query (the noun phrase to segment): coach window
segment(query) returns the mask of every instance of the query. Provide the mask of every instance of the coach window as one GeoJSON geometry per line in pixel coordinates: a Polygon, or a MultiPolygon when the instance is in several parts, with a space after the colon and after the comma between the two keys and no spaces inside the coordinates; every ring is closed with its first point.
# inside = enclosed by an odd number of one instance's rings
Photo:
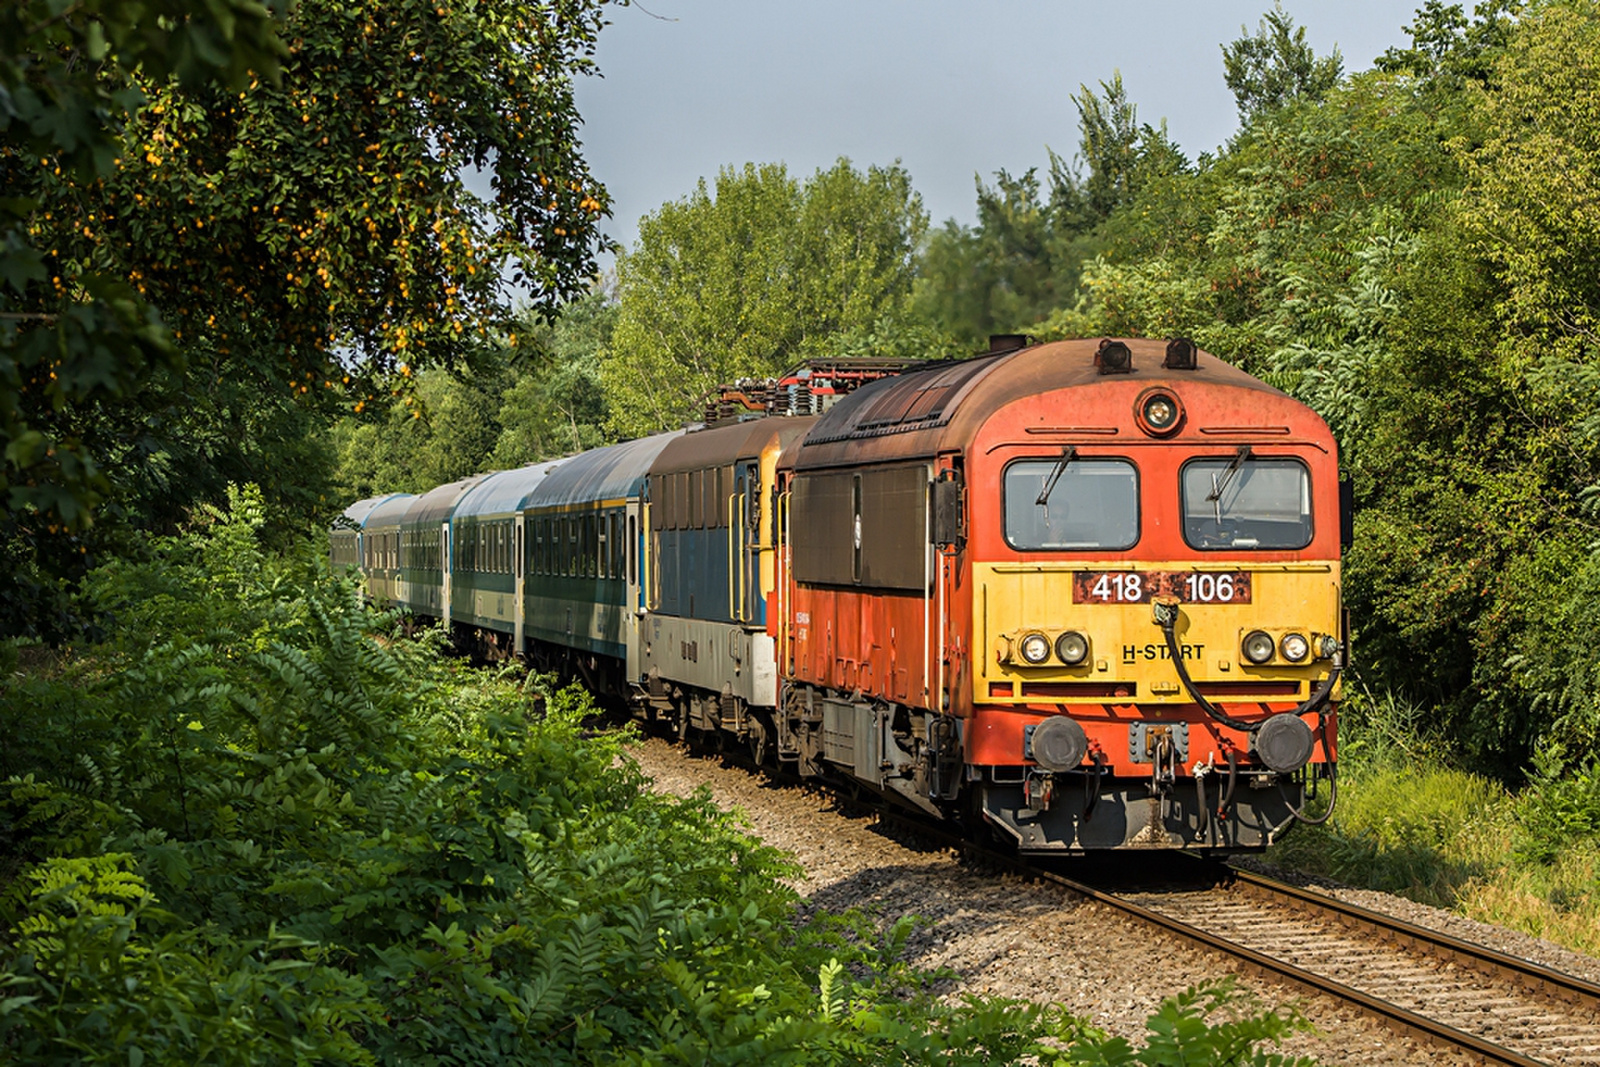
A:
{"type": "Polygon", "coordinates": [[[1083,458],[1069,448],[1059,456],[1014,460],[1004,469],[1003,484],[1006,540],[1011,547],[1024,551],[1063,551],[1120,550],[1131,548],[1139,539],[1138,471],[1132,462],[1123,459],[1083,458]]]}
{"type": "Polygon", "coordinates": [[[637,531],[636,518],[630,515],[628,519],[627,553],[628,579],[631,583],[637,583],[637,531]]]}
{"type": "Polygon", "coordinates": [[[1255,457],[1244,447],[1233,455],[1194,459],[1184,465],[1180,474],[1184,537],[1189,546],[1204,550],[1293,550],[1308,547],[1313,535],[1309,470],[1296,458],[1255,457]]]}

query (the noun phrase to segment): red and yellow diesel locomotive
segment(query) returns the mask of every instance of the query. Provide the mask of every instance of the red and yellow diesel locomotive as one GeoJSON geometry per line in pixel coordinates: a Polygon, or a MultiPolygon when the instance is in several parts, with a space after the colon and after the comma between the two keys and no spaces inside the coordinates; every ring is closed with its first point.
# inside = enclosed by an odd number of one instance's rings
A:
{"type": "Polygon", "coordinates": [[[785,685],[778,746],[806,769],[843,772],[931,812],[979,818],[1027,853],[1128,847],[1251,848],[1266,845],[1302,811],[1309,782],[1334,774],[1336,705],[1343,644],[1339,559],[1343,521],[1335,442],[1323,421],[1304,405],[1184,341],[1114,340],[1037,345],[883,380],[840,400],[783,459],[778,475],[781,542],[775,633],[785,685]]]}
{"type": "Polygon", "coordinates": [[[1072,853],[1114,848],[1257,849],[1302,817],[1310,792],[1333,783],[1339,672],[1345,655],[1339,560],[1346,522],[1333,437],[1314,411],[1185,341],[1111,340],[1033,344],[998,337],[983,357],[889,373],[866,364],[840,364],[725,393],[710,425],[482,478],[441,511],[432,494],[353,505],[333,537],[336,562],[360,561],[374,595],[443,620],[465,637],[578,677],[680,733],[747,744],[754,756],[946,818],[983,826],[1027,854],[1072,853]]]}

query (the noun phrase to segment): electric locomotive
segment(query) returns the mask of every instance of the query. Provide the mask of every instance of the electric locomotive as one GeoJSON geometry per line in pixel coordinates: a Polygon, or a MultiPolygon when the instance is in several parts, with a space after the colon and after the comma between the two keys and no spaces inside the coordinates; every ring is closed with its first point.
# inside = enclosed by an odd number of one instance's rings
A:
{"type": "Polygon", "coordinates": [[[1303,814],[1309,786],[1334,774],[1336,701],[1344,646],[1340,594],[1341,502],[1335,442],[1323,420],[1299,402],[1184,341],[1108,340],[1024,346],[1019,337],[985,357],[904,374],[863,387],[833,407],[783,459],[778,483],[782,538],[777,641],[784,687],[778,746],[805,773],[846,778],[937,815],[978,821],[1025,853],[1064,853],[1111,848],[1253,849],[1263,847],[1303,814]]]}

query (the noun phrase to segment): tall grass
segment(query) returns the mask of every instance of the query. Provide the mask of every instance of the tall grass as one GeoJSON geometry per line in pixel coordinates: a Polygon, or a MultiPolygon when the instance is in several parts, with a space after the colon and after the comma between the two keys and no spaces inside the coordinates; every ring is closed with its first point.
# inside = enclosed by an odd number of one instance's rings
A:
{"type": "Polygon", "coordinates": [[[1351,885],[1395,893],[1479,920],[1520,930],[1590,954],[1600,953],[1600,776],[1563,774],[1554,762],[1535,768],[1535,783],[1515,794],[1493,780],[1448,764],[1446,740],[1433,731],[1427,710],[1388,693],[1378,696],[1358,689],[1350,694],[1341,712],[1340,790],[1337,812],[1326,826],[1298,828],[1269,852],[1268,859],[1281,867],[1331,878],[1351,885]]]}

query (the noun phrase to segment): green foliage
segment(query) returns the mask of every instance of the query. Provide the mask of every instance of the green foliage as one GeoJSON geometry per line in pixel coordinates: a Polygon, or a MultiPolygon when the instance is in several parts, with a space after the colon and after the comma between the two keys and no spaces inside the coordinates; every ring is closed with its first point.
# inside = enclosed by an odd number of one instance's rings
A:
{"type": "Polygon", "coordinates": [[[613,342],[601,361],[601,379],[611,403],[610,424],[619,435],[638,435],[676,427],[699,412],[703,397],[718,385],[743,377],[775,375],[808,358],[834,355],[837,338],[900,318],[910,292],[913,254],[927,225],[926,215],[903,167],[869,167],[864,174],[844,159],[800,184],[780,164],[723,169],[710,189],[703,180],[693,194],[641,220],[638,244],[618,259],[619,305],[613,342]]]}
{"type": "Polygon", "coordinates": [[[535,324],[519,335],[518,354],[521,358],[513,363],[517,380],[502,394],[499,415],[500,432],[488,465],[511,468],[612,443],[606,429],[610,406],[601,382],[601,359],[610,346],[619,310],[613,293],[598,284],[588,295],[565,306],[553,325],[535,324]]]}
{"type": "Polygon", "coordinates": [[[338,457],[334,479],[341,487],[339,499],[363,498],[393,491],[418,492],[489,469],[509,469],[611,443],[605,428],[609,406],[600,382],[600,360],[610,341],[617,308],[605,290],[597,287],[584,297],[566,305],[552,324],[530,311],[523,316],[509,350],[486,348],[475,351],[468,366],[457,369],[433,368],[417,374],[413,389],[392,403],[375,405],[369,413],[339,419],[326,437],[338,457]]]}
{"type": "Polygon", "coordinates": [[[1069,295],[1080,249],[1059,229],[1057,212],[1041,196],[1040,181],[1032,169],[1017,177],[998,171],[994,187],[978,182],[977,227],[967,227],[950,220],[930,235],[913,293],[917,317],[960,338],[969,351],[984,349],[989,334],[1019,330],[1039,319],[1069,295]]]}
{"type": "MultiPolygon", "coordinates": [[[[360,604],[353,586],[262,549],[263,494],[246,486],[180,537],[158,540],[148,560],[105,566],[89,583],[99,607],[117,613],[116,638],[43,669],[0,677],[0,855],[12,865],[0,869],[0,1057],[33,1063],[413,1063],[978,1065],[1050,1062],[1069,1040],[1100,1040],[1054,1008],[971,998],[948,1002],[903,957],[912,919],[879,928],[859,914],[794,926],[791,862],[752,838],[703,791],[683,801],[654,793],[625,754],[626,735],[585,729],[594,712],[587,695],[440,659],[437,632],[413,643],[360,604]]],[[[1196,993],[1156,1020],[1151,1050],[1237,1049],[1238,1024],[1192,1025],[1218,999],[1196,993]]],[[[1270,1041],[1281,1031],[1268,1017],[1249,1032],[1270,1041]]]]}
{"type": "Polygon", "coordinates": [[[149,78],[197,89],[212,81],[237,86],[252,69],[262,78],[276,78],[285,49],[268,9],[253,0],[222,0],[199,8],[179,0],[99,0],[69,5],[48,0],[26,0],[0,9],[0,188],[0,319],[0,487],[5,513],[36,512],[47,521],[81,529],[107,488],[96,457],[58,416],[61,409],[125,394],[154,369],[172,364],[176,351],[159,318],[119,273],[98,262],[64,263],[58,241],[68,226],[92,233],[96,222],[74,203],[57,225],[50,225],[51,186],[100,188],[120,167],[122,122],[143,100],[137,86],[102,72],[144,70],[149,78]]]}
{"type": "Polygon", "coordinates": [[[603,19],[600,0],[513,5],[408,0],[376,6],[363,0],[58,3],[8,4],[0,18],[0,187],[0,496],[0,552],[22,577],[27,600],[6,629],[58,640],[80,627],[63,617],[58,582],[78,578],[96,551],[117,550],[128,528],[171,532],[197,502],[220,500],[227,482],[263,484],[277,513],[297,530],[330,509],[333,456],[320,429],[335,413],[408,392],[409,376],[424,366],[462,364],[513,327],[513,288],[543,314],[588,286],[607,202],[579,154],[572,79],[592,70],[592,48],[603,19]],[[95,514],[117,529],[74,544],[95,514]],[[467,183],[476,171],[494,190],[481,197],[467,183]]]}
{"type": "Polygon", "coordinates": [[[1309,1030],[1311,1024],[1297,1011],[1284,1016],[1271,1012],[1246,1014],[1211,1025],[1208,1016],[1239,1000],[1232,978],[1199,986],[1164,1001],[1156,1015],[1148,1021],[1149,1036],[1143,1048],[1136,1048],[1124,1038],[1096,1037],[1068,1049],[1055,1063],[1060,1067],[1115,1067],[1137,1064],[1143,1067],[1226,1067],[1233,1064],[1255,1067],[1311,1067],[1313,1061],[1306,1057],[1291,1057],[1262,1049],[1262,1044],[1276,1044],[1295,1032],[1309,1030]]]}
{"type": "Polygon", "coordinates": [[[1518,843],[1519,854],[1525,859],[1538,864],[1552,864],[1566,851],[1587,842],[1590,846],[1600,846],[1600,759],[1575,768],[1565,750],[1558,744],[1550,744],[1536,753],[1533,784],[1519,800],[1518,813],[1521,833],[1518,843]]]}
{"type": "Polygon", "coordinates": [[[1474,6],[1474,17],[1469,19],[1460,4],[1446,4],[1439,0],[1427,0],[1416,10],[1416,21],[1403,29],[1413,38],[1410,47],[1392,47],[1375,61],[1376,68],[1387,73],[1406,73],[1417,79],[1427,91],[1443,96],[1459,95],[1468,83],[1489,84],[1495,65],[1512,35],[1515,14],[1523,5],[1522,0],[1487,0],[1474,6]]]}
{"type": "Polygon", "coordinates": [[[1263,17],[1255,34],[1242,37],[1223,47],[1225,82],[1234,94],[1242,123],[1248,125],[1259,116],[1298,101],[1317,102],[1337,85],[1342,74],[1342,58],[1336,48],[1329,56],[1318,57],[1307,41],[1305,28],[1294,26],[1292,19],[1276,1],[1273,10],[1263,17]]]}
{"type": "Polygon", "coordinates": [[[1082,264],[1102,247],[1119,209],[1147,187],[1169,185],[1191,171],[1188,162],[1164,130],[1138,123],[1136,106],[1128,100],[1119,72],[1097,92],[1085,85],[1072,98],[1079,113],[1079,152],[1071,164],[1052,151],[1047,197],[1033,168],[1016,177],[1001,169],[992,188],[978,182],[977,225],[968,228],[951,221],[933,233],[921,257],[913,304],[918,318],[972,348],[983,348],[990,333],[1028,331],[1073,297],[1082,264]]]}

